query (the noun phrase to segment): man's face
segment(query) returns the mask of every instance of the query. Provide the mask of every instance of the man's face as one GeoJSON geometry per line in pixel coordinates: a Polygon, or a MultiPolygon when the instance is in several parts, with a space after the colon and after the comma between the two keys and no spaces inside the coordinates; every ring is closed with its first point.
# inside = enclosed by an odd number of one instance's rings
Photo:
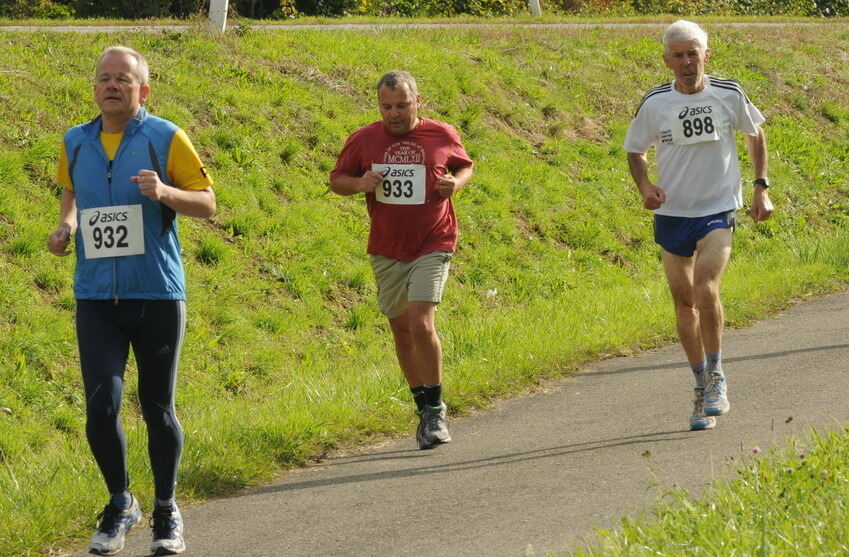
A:
{"type": "Polygon", "coordinates": [[[414,95],[406,84],[400,84],[394,89],[384,86],[378,90],[379,109],[386,129],[393,135],[404,135],[418,124],[417,111],[420,98],[414,95]]]}
{"type": "Polygon", "coordinates": [[[710,53],[710,49],[702,49],[696,40],[690,41],[678,41],[670,42],[663,55],[664,62],[674,73],[677,83],[687,89],[694,89],[701,85],[705,69],[705,65],[710,53]]]}
{"type": "Polygon", "coordinates": [[[137,68],[138,62],[132,55],[120,53],[111,53],[102,60],[97,69],[95,77],[94,97],[103,114],[109,116],[122,117],[128,120],[135,116],[140,106],[145,102],[150,91],[150,87],[139,83],[137,68]]]}

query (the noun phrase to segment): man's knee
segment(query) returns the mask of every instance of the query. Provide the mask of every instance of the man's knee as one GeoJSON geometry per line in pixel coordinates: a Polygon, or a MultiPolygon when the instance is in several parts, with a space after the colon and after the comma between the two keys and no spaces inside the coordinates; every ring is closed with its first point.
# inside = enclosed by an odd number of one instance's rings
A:
{"type": "Polygon", "coordinates": [[[410,336],[417,342],[430,339],[436,335],[435,320],[435,307],[417,305],[412,305],[408,314],[409,317],[408,322],[410,336]]]}
{"type": "Polygon", "coordinates": [[[172,408],[163,406],[158,404],[142,405],[142,411],[143,417],[148,428],[151,431],[179,430],[179,423],[176,419],[172,408]]]}
{"type": "Polygon", "coordinates": [[[694,295],[697,307],[713,307],[719,300],[719,289],[716,281],[702,281],[694,284],[694,295]]]}
{"type": "Polygon", "coordinates": [[[106,384],[101,383],[94,389],[92,393],[87,395],[86,404],[86,414],[88,423],[93,424],[107,424],[117,421],[120,410],[120,402],[121,396],[113,393],[108,389],[106,384]]]}
{"type": "Polygon", "coordinates": [[[412,323],[410,328],[411,336],[415,342],[430,341],[436,334],[435,324],[431,321],[423,319],[412,323]]]}

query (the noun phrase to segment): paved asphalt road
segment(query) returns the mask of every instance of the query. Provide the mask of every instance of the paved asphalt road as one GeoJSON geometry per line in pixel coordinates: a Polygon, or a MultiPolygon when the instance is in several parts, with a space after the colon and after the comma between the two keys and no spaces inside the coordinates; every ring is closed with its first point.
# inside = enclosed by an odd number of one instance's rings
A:
{"type": "MultiPolygon", "coordinates": [[[[574,377],[551,385],[548,393],[499,403],[494,410],[452,422],[453,443],[430,451],[418,451],[412,436],[356,456],[334,458],[285,476],[279,483],[251,492],[184,510],[187,526],[188,557],[261,556],[506,556],[545,555],[549,550],[566,551],[599,528],[615,526],[622,516],[649,507],[658,495],[657,484],[699,491],[714,477],[731,476],[731,459],[750,454],[752,447],[783,446],[789,436],[805,439],[810,427],[830,428],[847,419],[849,340],[849,292],[798,305],[753,327],[727,332],[724,351],[732,408],[713,431],[689,432],[687,419],[691,410],[691,376],[678,346],[671,346],[635,357],[611,359],[593,364],[574,377]],[[424,552],[423,540],[431,542],[432,550],[424,552]]],[[[150,529],[141,528],[129,536],[123,556],[146,556],[150,529]]]]}

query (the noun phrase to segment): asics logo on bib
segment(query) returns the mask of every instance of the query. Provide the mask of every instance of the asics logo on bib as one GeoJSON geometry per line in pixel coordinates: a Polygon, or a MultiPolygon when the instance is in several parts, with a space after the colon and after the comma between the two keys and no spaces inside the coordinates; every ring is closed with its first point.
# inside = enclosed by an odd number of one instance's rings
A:
{"type": "Polygon", "coordinates": [[[89,220],[89,226],[92,226],[97,223],[123,222],[128,220],[127,211],[119,211],[106,213],[102,213],[98,210],[96,210],[89,220]]]}
{"type": "Polygon", "coordinates": [[[702,106],[692,107],[684,106],[678,116],[679,119],[683,119],[689,116],[691,117],[703,114],[711,114],[712,110],[712,106],[708,105],[706,106],[702,106]]]}
{"type": "Polygon", "coordinates": [[[391,169],[387,168],[383,176],[390,177],[412,177],[415,173],[415,169],[391,169]]]}

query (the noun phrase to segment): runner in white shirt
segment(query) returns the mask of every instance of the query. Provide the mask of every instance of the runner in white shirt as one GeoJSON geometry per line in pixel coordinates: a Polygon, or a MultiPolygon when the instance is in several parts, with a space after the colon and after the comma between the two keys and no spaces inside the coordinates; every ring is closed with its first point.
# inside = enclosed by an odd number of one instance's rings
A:
{"type": "Polygon", "coordinates": [[[646,93],[629,128],[624,144],[631,174],[643,197],[644,208],[655,211],[655,240],[661,246],[665,270],[675,306],[679,337],[696,379],[694,410],[690,418],[690,429],[698,430],[715,428],[715,416],[725,414],[730,408],[725,377],[721,362],[721,343],[724,315],[719,293],[719,283],[730,256],[736,210],[742,207],[741,181],[734,130],[744,131],[755,178],[750,214],[755,221],[767,220],[774,210],[768,196],[766,139],[760,125],[765,119],[736,82],[705,75],[705,64],[710,54],[707,44],[707,34],[695,23],[679,20],[668,27],[663,36],[664,62],[674,72],[675,80],[646,93]],[[658,173],[657,185],[649,180],[646,152],[655,145],[658,173]]]}

